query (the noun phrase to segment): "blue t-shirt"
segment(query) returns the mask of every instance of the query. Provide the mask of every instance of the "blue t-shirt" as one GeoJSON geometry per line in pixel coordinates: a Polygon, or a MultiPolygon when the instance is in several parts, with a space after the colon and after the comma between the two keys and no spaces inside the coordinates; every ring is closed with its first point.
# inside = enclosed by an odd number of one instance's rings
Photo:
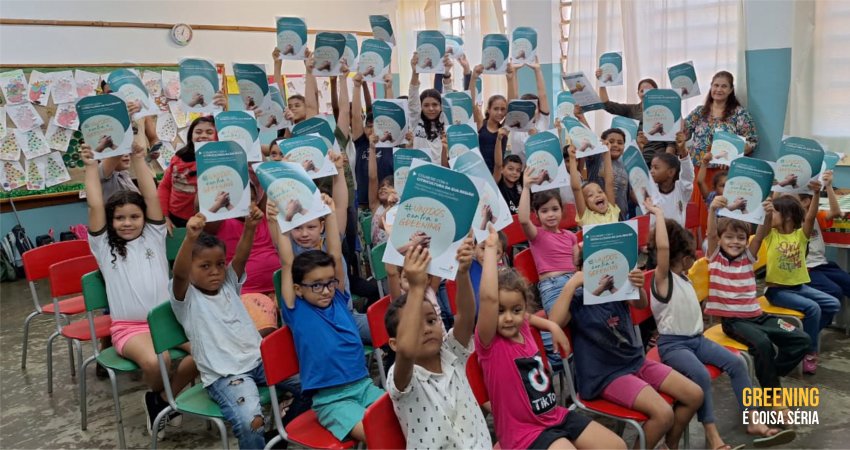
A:
{"type": "Polygon", "coordinates": [[[301,386],[304,391],[320,389],[343,385],[366,378],[368,374],[364,361],[364,349],[356,323],[348,308],[349,295],[337,289],[331,303],[327,308],[319,308],[309,303],[301,297],[297,297],[293,308],[282,307],[283,321],[292,329],[300,367],[301,386]]]}
{"type": "Polygon", "coordinates": [[[477,260],[473,259],[473,260],[470,266],[469,273],[474,294],[475,303],[476,319],[478,313],[480,301],[479,293],[479,289],[482,273],[483,268],[477,260]]]}
{"type": "MultiPolygon", "coordinates": [[[[498,132],[494,133],[489,131],[485,122],[485,124],[478,130],[479,144],[479,150],[491,174],[493,172],[495,161],[495,148],[498,132]]],[[[502,145],[503,157],[506,153],[507,136],[502,141],[502,145]]]]}
{"type": "Polygon", "coordinates": [[[642,347],[637,339],[627,303],[623,301],[612,302],[594,305],[583,305],[583,289],[579,288],[575,293],[570,308],[571,316],[570,325],[576,370],[576,379],[578,394],[585,399],[592,399],[598,397],[607,385],[618,377],[637,372],[642,365],[644,359],[642,347]]]}
{"type": "MultiPolygon", "coordinates": [[[[368,206],[369,202],[368,196],[369,180],[368,164],[369,144],[368,136],[364,134],[354,141],[356,162],[355,166],[356,196],[358,206],[368,206]]],[[[378,180],[379,182],[384,178],[393,174],[393,165],[392,148],[376,148],[376,157],[378,169],[378,180]]]]}

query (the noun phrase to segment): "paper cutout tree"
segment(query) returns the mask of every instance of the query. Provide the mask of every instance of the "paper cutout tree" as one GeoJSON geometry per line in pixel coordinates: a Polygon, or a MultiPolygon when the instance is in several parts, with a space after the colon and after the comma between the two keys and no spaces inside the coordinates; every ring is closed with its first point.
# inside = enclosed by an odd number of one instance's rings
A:
{"type": "Polygon", "coordinates": [[[28,189],[42,189],[44,184],[44,178],[41,173],[39,164],[29,161],[27,171],[27,185],[28,189]]]}
{"type": "Polygon", "coordinates": [[[61,157],[58,162],[57,159],[51,156],[51,157],[47,159],[46,170],[46,174],[48,178],[52,178],[54,179],[63,177],[66,173],[66,170],[63,164],[60,163],[61,157]]]}
{"type": "Polygon", "coordinates": [[[11,158],[16,159],[19,155],[19,148],[17,142],[13,133],[9,133],[0,143],[0,155],[4,156],[3,160],[4,159],[11,158]]]}
{"type": "Polygon", "coordinates": [[[23,171],[18,169],[19,164],[8,161],[7,160],[4,164],[5,179],[9,189],[14,189],[24,184],[26,180],[26,177],[23,171]]]}

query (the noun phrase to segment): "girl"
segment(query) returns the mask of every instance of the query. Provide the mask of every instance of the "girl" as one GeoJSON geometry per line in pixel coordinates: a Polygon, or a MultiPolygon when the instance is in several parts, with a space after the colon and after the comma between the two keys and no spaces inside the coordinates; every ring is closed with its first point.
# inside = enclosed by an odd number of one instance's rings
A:
{"type": "Polygon", "coordinates": [[[506,149],[508,130],[502,131],[504,119],[507,113],[507,99],[501,95],[493,95],[487,100],[486,113],[482,116],[476,97],[476,86],[477,80],[483,72],[484,68],[479,64],[474,69],[469,84],[469,88],[473,104],[473,113],[478,130],[479,140],[479,149],[488,168],[491,173],[500,173],[502,165],[501,156],[506,149]]]}
{"type": "MultiPolygon", "coordinates": [[[[700,386],[704,395],[703,403],[697,412],[698,420],[703,423],[706,439],[711,449],[732,449],[730,445],[724,443],[715,424],[711,386],[711,377],[705,365],[710,364],[719,368],[729,376],[740,410],[746,411],[743,401],[743,390],[752,388],[745,364],[739,357],[703,336],[703,318],[698,297],[686,274],[695,260],[695,246],[692,235],[673,220],[664,220],[660,208],[648,204],[649,213],[656,215],[656,231],[650,247],[655,249],[657,264],[651,284],[651,307],[659,332],[658,347],[662,361],[700,386]]],[[[769,430],[763,423],[758,427],[752,419],[748,423],[752,425],[752,433],[764,436],[758,445],[787,443],[794,438],[794,431],[769,430]]]]}
{"type": "MultiPolygon", "coordinates": [[[[378,169],[375,144],[377,144],[378,138],[375,134],[371,134],[368,141],[370,141],[368,166],[369,170],[369,184],[368,188],[369,196],[369,207],[372,212],[372,245],[377,246],[387,241],[388,237],[385,227],[385,213],[399,201],[399,197],[394,188],[394,181],[391,175],[384,178],[378,184],[378,169]]],[[[392,151],[385,148],[384,151],[392,151]]]]}
{"type": "MultiPolygon", "coordinates": [[[[608,148],[611,160],[613,176],[615,203],[620,210],[620,219],[630,218],[629,209],[630,196],[628,175],[624,165],[620,158],[625,150],[626,138],[625,134],[621,129],[611,128],[602,133],[601,138],[603,142],[608,148]]],[[[583,160],[587,171],[587,180],[603,186],[607,186],[605,179],[607,171],[604,166],[604,155],[593,155],[583,160]]]]}
{"type": "Polygon", "coordinates": [[[526,66],[534,71],[537,90],[537,94],[526,93],[519,98],[525,100],[532,100],[538,102],[537,110],[532,120],[532,126],[530,130],[526,132],[522,131],[511,131],[509,135],[509,143],[510,153],[518,155],[525,161],[525,143],[531,135],[550,129],[550,110],[544,77],[537,57],[533,63],[529,62],[519,65],[509,64],[506,74],[508,86],[508,100],[516,99],[518,94],[517,78],[519,69],[526,66]]]}
{"type": "MultiPolygon", "coordinates": [[[[674,220],[682,226],[686,224],[686,207],[691,198],[693,190],[694,172],[693,165],[686,149],[683,135],[680,131],[677,135],[677,154],[667,153],[660,153],[654,156],[650,168],[650,174],[658,189],[659,197],[655,202],[663,211],[665,216],[674,220]]],[[[644,202],[645,198],[637,198],[638,202],[644,202]]]]}
{"type": "MultiPolygon", "coordinates": [[[[584,303],[582,290],[577,290],[583,283],[583,272],[577,272],[562,291],[549,316],[550,320],[561,326],[570,325],[578,393],[582,399],[601,398],[622,406],[642,412],[649,418],[642,424],[645,435],[645,448],[654,449],[663,437],[668,448],[678,448],[679,441],[687,425],[703,400],[703,394],[698,386],[668,366],[644,358],[643,348],[635,333],[627,301],[621,301],[590,305],[584,303]],[[662,392],[675,398],[673,409],[657,392],[662,392]]],[[[644,275],[638,268],[629,272],[629,281],[640,291],[640,299],[632,301],[635,308],[643,308],[647,306],[646,292],[643,288],[644,275]]]]}
{"type": "MultiPolygon", "coordinates": [[[[561,230],[559,226],[563,212],[560,195],[557,190],[549,190],[535,193],[532,199],[530,191],[531,184],[540,184],[543,174],[534,175],[534,169],[528,168],[525,173],[526,182],[523,186],[520,202],[518,217],[524,233],[528,239],[533,258],[540,276],[538,287],[543,308],[549,313],[564,285],[576,270],[573,261],[573,249],[577,242],[575,234],[568,230],[561,230]],[[532,207],[536,213],[542,225],[536,226],[531,222],[530,211],[532,207]]],[[[547,332],[543,337],[554,369],[561,369],[560,357],[551,351],[551,337],[547,332]]]]}
{"type": "Polygon", "coordinates": [[[728,171],[724,169],[720,171],[715,172],[712,178],[712,182],[713,190],[706,182],[708,170],[708,166],[713,157],[711,152],[708,152],[703,156],[697,176],[697,183],[702,197],[706,205],[710,205],[717,196],[722,196],[724,191],[726,182],[728,177],[728,171]]]}
{"type": "MultiPolygon", "coordinates": [[[[419,93],[420,84],[419,75],[416,69],[419,57],[415,51],[410,61],[412,70],[409,91],[408,101],[410,128],[413,132],[413,148],[421,149],[430,155],[432,163],[448,167],[448,160],[447,149],[444,149],[443,138],[447,126],[443,115],[441,95],[437,89],[428,89],[419,93]]],[[[443,60],[446,67],[446,73],[450,73],[451,67],[451,59],[447,57],[443,60]]],[[[446,91],[450,90],[450,86],[445,86],[446,91]]],[[[445,78],[447,83],[451,78],[445,78]]]]}
{"type": "MultiPolygon", "coordinates": [[[[774,305],[796,310],[804,313],[803,324],[804,331],[811,337],[811,346],[803,361],[803,372],[813,375],[816,371],[819,345],[818,338],[820,331],[832,322],[833,317],[840,309],[839,299],[808,286],[811,280],[805,262],[805,253],[818,211],[818,201],[811,201],[808,210],[804,210],[799,200],[791,195],[783,195],[773,200],[772,227],[762,244],[767,247],[766,286],[765,296],[774,305]]],[[[814,181],[809,184],[813,198],[819,198],[821,187],[820,182],[814,181]]]]}
{"type": "MultiPolygon", "coordinates": [[[[115,194],[104,204],[97,162],[89,145],[83,143],[81,155],[85,165],[85,181],[89,220],[89,243],[105,281],[112,322],[110,329],[113,344],[118,354],[133,361],[141,368],[144,381],[150,389],[144,396],[144,406],[147,413],[147,429],[151,433],[153,420],[168,404],[164,396],[164,388],[147,321],[148,312],[168,297],[168,264],[165,251],[166,227],[152,175],[145,165],[143,148],[134,142],[131,165],[139,184],[139,192],[121,191],[115,194]]],[[[170,378],[172,392],[176,395],[199,374],[190,355],[179,362],[175,375],[170,378]]],[[[187,343],[180,347],[189,352],[190,348],[187,343]]]]}
{"type": "Polygon", "coordinates": [[[569,148],[569,167],[571,179],[571,187],[576,200],[577,220],[578,225],[585,225],[611,223],[619,221],[621,211],[616,202],[614,176],[611,154],[610,150],[602,154],[604,185],[593,182],[582,183],[578,167],[578,161],[576,155],[576,148],[571,144],[569,148]]]}
{"type": "Polygon", "coordinates": [[[480,291],[480,311],[475,336],[475,347],[490,398],[496,433],[501,448],[522,449],[553,449],[586,448],[625,449],[625,443],[613,432],[584,416],[557,405],[557,398],[530,329],[530,325],[550,332],[562,352],[568,351],[567,339],[560,327],[551,321],[527,313],[527,306],[531,299],[525,280],[513,268],[499,271],[497,267],[499,237],[490,225],[490,234],[485,242],[484,261],[480,291]]]}

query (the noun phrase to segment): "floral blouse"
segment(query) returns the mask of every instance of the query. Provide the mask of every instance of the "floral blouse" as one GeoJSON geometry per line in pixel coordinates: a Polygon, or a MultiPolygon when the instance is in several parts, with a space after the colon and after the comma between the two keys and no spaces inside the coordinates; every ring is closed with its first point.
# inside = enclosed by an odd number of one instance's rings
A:
{"type": "Polygon", "coordinates": [[[739,135],[746,139],[747,143],[756,146],[758,142],[758,137],[752,116],[742,107],[738,106],[729,117],[724,120],[718,120],[709,114],[707,119],[702,113],[705,106],[701,105],[694,109],[685,119],[685,129],[692,139],[691,153],[694,165],[699,167],[703,156],[708,150],[712,142],[714,130],[718,129],[739,135]]]}

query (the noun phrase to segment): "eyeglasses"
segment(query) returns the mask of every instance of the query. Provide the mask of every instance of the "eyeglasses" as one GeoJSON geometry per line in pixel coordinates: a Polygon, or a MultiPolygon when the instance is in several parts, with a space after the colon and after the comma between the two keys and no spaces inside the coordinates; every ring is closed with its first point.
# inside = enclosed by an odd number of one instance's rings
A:
{"type": "Polygon", "coordinates": [[[312,293],[322,293],[326,289],[332,291],[337,288],[340,280],[334,279],[324,283],[319,282],[317,283],[307,284],[299,283],[300,286],[311,289],[312,293]]]}

